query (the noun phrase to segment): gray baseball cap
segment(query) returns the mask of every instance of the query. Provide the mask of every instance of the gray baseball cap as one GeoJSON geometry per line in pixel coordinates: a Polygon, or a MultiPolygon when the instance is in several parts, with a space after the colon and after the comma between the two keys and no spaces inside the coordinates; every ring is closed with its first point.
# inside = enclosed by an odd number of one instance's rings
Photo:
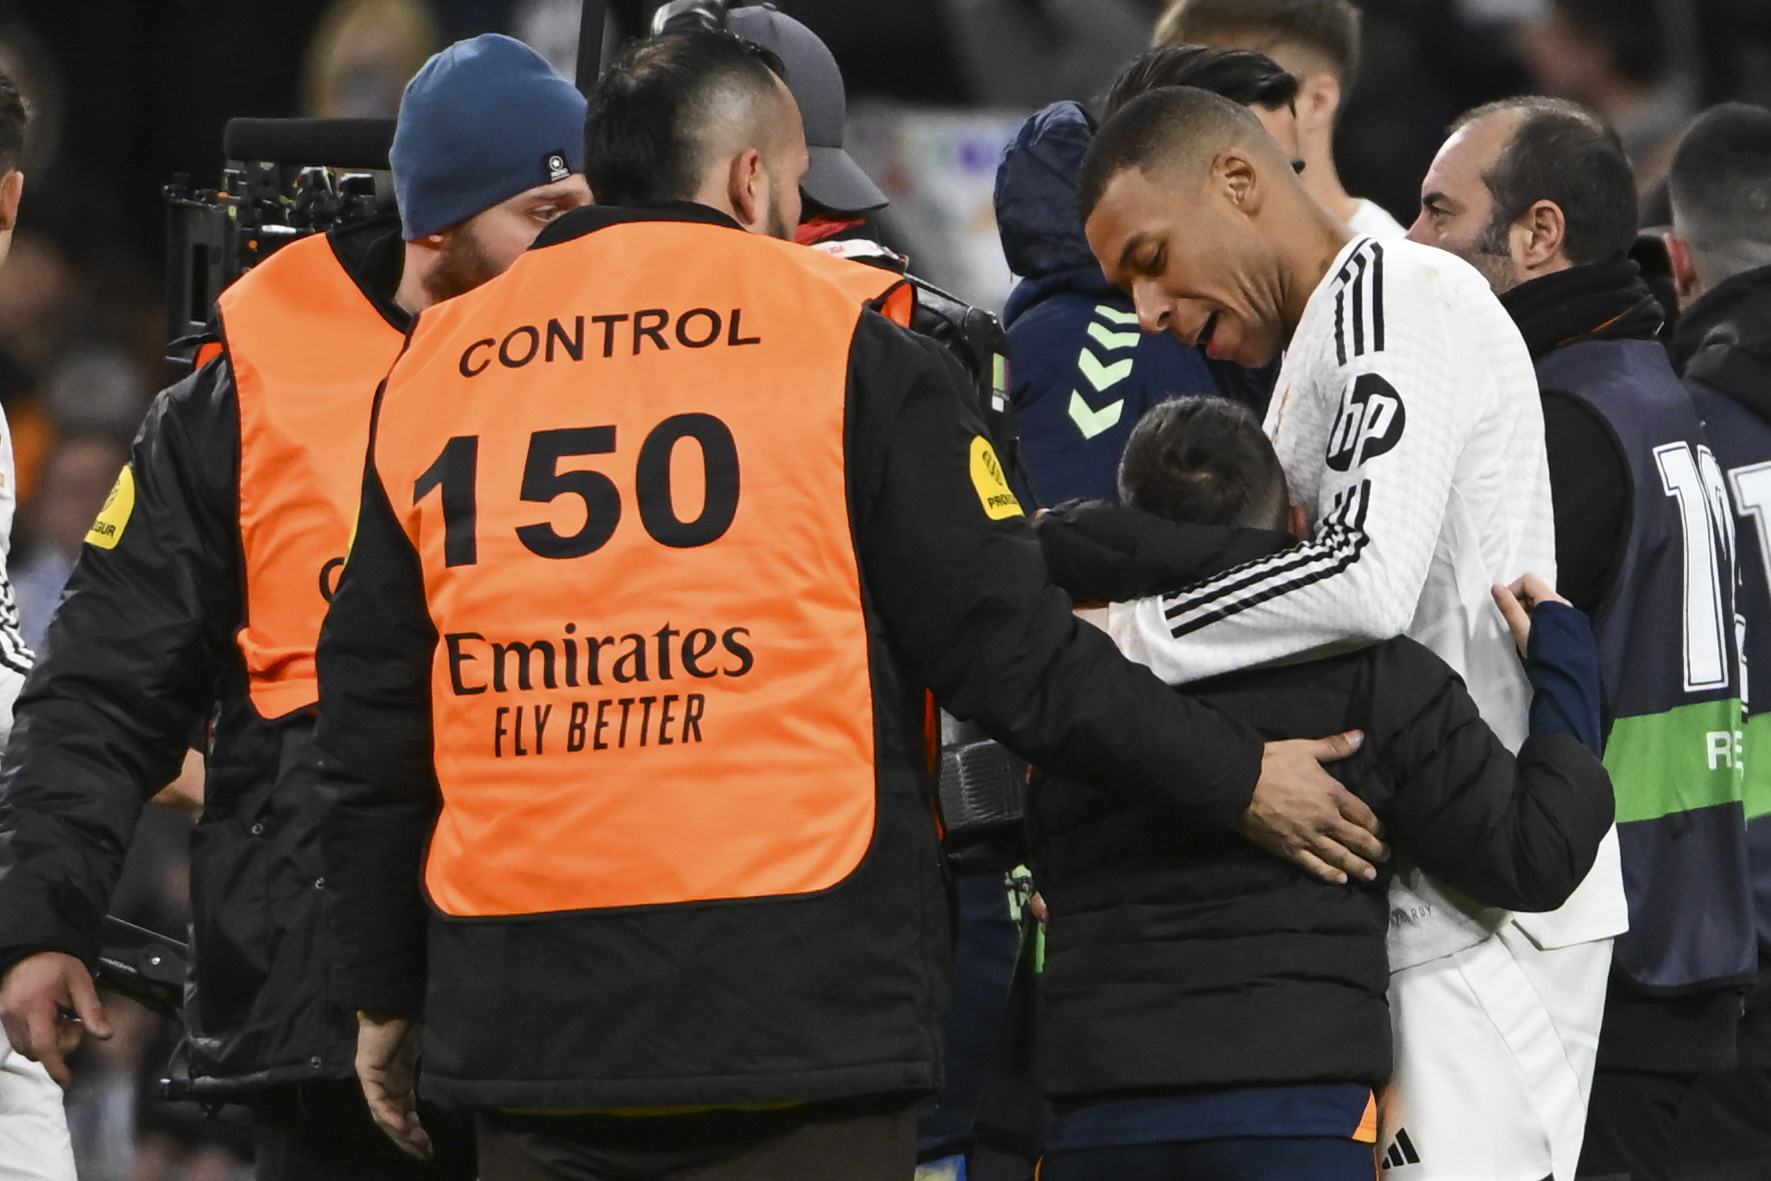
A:
{"type": "Polygon", "coordinates": [[[840,213],[860,213],[883,208],[890,200],[842,148],[846,116],[846,95],[842,76],[833,55],[819,37],[800,21],[767,7],[731,7],[726,26],[737,35],[773,52],[785,65],[785,82],[801,110],[810,157],[810,168],[801,187],[807,196],[822,206],[840,213]]]}

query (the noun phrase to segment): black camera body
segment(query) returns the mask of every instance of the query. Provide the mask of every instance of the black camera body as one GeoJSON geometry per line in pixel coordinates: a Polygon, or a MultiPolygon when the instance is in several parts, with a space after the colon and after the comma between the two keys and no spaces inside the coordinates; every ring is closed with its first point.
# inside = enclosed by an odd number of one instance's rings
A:
{"type": "Polygon", "coordinates": [[[224,134],[225,165],[219,188],[194,188],[188,175],[179,176],[164,190],[168,208],[167,280],[166,299],[168,358],[182,374],[192,368],[202,342],[212,335],[210,322],[215,299],[235,280],[282,247],[305,236],[392,212],[396,209],[387,159],[393,133],[393,120],[294,119],[282,120],[234,119],[224,134]]]}

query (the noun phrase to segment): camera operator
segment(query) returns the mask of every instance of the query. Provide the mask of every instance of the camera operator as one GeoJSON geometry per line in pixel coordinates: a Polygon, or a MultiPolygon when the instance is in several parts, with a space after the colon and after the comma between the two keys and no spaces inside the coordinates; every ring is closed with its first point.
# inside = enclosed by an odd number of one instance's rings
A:
{"type": "Polygon", "coordinates": [[[293,241],[226,290],[216,304],[217,357],[157,399],[108,504],[92,528],[48,637],[47,653],[20,698],[17,735],[0,772],[0,1011],[15,1047],[67,1085],[67,1055],[86,1033],[109,1036],[91,978],[101,923],[143,802],[174,776],[192,735],[207,726],[207,803],[192,843],[193,962],[183,1052],[195,1098],[252,1105],[258,1175],[264,1178],[473,1178],[471,1130],[437,1113],[437,1161],[424,1166],[394,1151],[374,1129],[353,1073],[355,1018],[326,1000],[333,953],[319,846],[312,733],[317,697],[314,644],[353,529],[374,394],[419,310],[478,286],[513,262],[550,220],[591,200],[581,167],[584,98],[529,48],[494,34],[458,43],[432,58],[406,88],[390,157],[401,218],[380,218],[293,241]]]}

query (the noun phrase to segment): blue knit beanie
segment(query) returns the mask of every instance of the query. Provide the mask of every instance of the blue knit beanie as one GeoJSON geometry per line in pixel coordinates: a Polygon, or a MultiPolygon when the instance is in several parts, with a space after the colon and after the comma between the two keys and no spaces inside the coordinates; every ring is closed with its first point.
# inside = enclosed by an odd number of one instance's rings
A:
{"type": "Polygon", "coordinates": [[[407,242],[447,229],[527,190],[582,172],[587,100],[535,51],[507,35],[485,34],[453,44],[430,59],[407,85],[389,158],[407,242]]]}

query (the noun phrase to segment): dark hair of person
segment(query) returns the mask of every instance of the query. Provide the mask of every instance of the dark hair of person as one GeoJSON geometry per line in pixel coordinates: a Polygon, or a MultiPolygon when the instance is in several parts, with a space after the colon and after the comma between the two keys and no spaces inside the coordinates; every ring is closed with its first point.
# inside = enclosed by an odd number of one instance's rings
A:
{"type": "Polygon", "coordinates": [[[1360,53],[1361,13],[1349,0],[1178,0],[1157,23],[1153,44],[1160,46],[1219,43],[1230,40],[1253,44],[1268,52],[1284,44],[1296,44],[1319,53],[1329,61],[1344,91],[1350,90],[1357,73],[1360,53]]]}
{"type": "Polygon", "coordinates": [[[1273,143],[1258,119],[1247,107],[1207,91],[1187,86],[1164,86],[1135,98],[1105,121],[1090,142],[1079,172],[1077,186],[1078,212],[1086,224],[1112,179],[1127,168],[1147,171],[1164,162],[1186,163],[1238,142],[1273,143]]]}
{"type": "Polygon", "coordinates": [[[1669,180],[1676,224],[1695,249],[1706,251],[1725,251],[1744,244],[1771,244],[1771,111],[1742,103],[1726,103],[1703,113],[1685,132],[1672,157],[1669,180]]]}
{"type": "Polygon", "coordinates": [[[598,204],[621,205],[691,199],[698,188],[708,131],[749,101],[774,96],[785,67],[773,52],[729,33],[693,30],[638,40],[626,46],[599,80],[590,98],[585,133],[585,175],[598,204]]]}
{"type": "Polygon", "coordinates": [[[1284,473],[1271,443],[1253,413],[1244,405],[1218,396],[1188,396],[1160,403],[1144,415],[1129,437],[1119,470],[1119,488],[1122,502],[1178,523],[1285,529],[1289,512],[1289,497],[1284,473]]]}
{"type": "Polygon", "coordinates": [[[1538,201],[1550,201],[1561,209],[1565,222],[1564,251],[1571,264],[1584,265],[1626,255],[1635,240],[1638,227],[1638,194],[1629,162],[1616,133],[1595,114],[1573,102],[1536,96],[1503,100],[1474,109],[1452,124],[1452,133],[1482,118],[1512,112],[1522,115],[1511,138],[1484,179],[1493,199],[1494,209],[1479,249],[1505,255],[1507,230],[1538,201]]]}
{"type": "Polygon", "coordinates": [[[23,162],[28,115],[21,95],[15,83],[4,71],[0,71],[0,175],[18,169],[23,162]]]}
{"type": "Polygon", "coordinates": [[[1299,81],[1263,54],[1248,51],[1215,49],[1197,45],[1163,46],[1145,52],[1122,69],[1112,84],[1102,104],[1103,118],[1109,118],[1133,99],[1159,87],[1190,86],[1209,91],[1242,105],[1274,109],[1294,106],[1299,89],[1299,81]]]}
{"type": "Polygon", "coordinates": [[[1553,0],[1553,7],[1557,14],[1587,40],[1602,46],[1623,78],[1638,85],[1651,85],[1663,79],[1674,63],[1674,39],[1660,0],[1553,0]]]}

